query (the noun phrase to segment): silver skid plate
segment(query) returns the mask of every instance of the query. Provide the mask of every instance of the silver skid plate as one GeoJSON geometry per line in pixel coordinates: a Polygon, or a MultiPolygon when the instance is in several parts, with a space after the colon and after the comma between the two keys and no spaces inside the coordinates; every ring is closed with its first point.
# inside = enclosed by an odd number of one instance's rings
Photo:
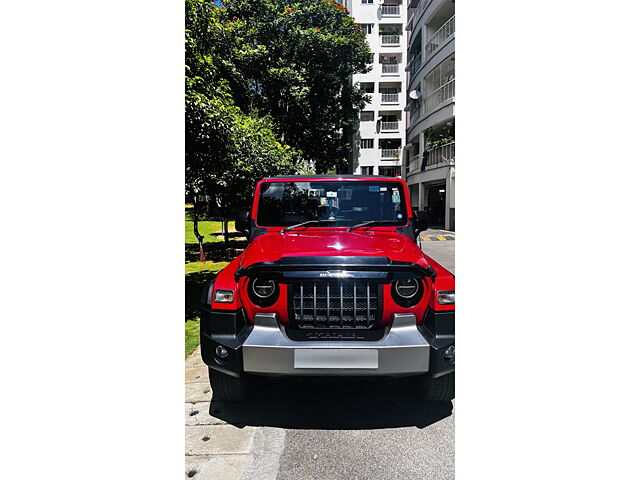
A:
{"type": "Polygon", "coordinates": [[[378,351],[374,349],[345,349],[317,348],[315,349],[295,349],[294,354],[294,368],[299,369],[378,369],[378,351]]]}
{"type": "Polygon", "coordinates": [[[243,345],[243,366],[245,372],[256,374],[297,375],[334,375],[339,376],[378,375],[389,376],[424,373],[429,370],[430,345],[417,328],[414,314],[395,314],[392,325],[381,340],[368,342],[360,341],[293,341],[286,336],[274,313],[255,314],[253,329],[243,345]]]}

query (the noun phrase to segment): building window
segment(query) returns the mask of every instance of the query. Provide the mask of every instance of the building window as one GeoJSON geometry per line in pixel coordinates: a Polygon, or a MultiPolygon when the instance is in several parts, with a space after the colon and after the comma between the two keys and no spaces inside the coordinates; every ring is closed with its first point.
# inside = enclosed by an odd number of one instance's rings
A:
{"type": "Polygon", "coordinates": [[[373,149],[374,141],[373,139],[361,139],[360,148],[363,149],[373,149]]]}
{"type": "Polygon", "coordinates": [[[373,171],[374,167],[372,166],[364,166],[362,167],[361,168],[361,174],[364,175],[373,175],[374,173],[373,171]]]}
{"type": "Polygon", "coordinates": [[[361,0],[361,4],[373,4],[373,0],[361,0]]]}
{"type": "Polygon", "coordinates": [[[372,34],[373,24],[361,24],[360,27],[363,33],[366,34],[372,34]]]}
{"type": "Polygon", "coordinates": [[[391,55],[380,55],[379,58],[379,63],[384,64],[399,64],[401,61],[401,56],[398,54],[393,54],[391,55]]]}
{"type": "Polygon", "coordinates": [[[367,82],[365,83],[360,83],[360,88],[366,93],[374,93],[374,83],[372,82],[367,82]]]}
{"type": "Polygon", "coordinates": [[[386,167],[381,167],[383,166],[379,167],[379,175],[382,176],[396,177],[400,175],[400,167],[398,166],[386,167]]]}
{"type": "Polygon", "coordinates": [[[372,111],[362,111],[360,114],[360,120],[363,121],[373,121],[374,119],[374,112],[372,111]]]}

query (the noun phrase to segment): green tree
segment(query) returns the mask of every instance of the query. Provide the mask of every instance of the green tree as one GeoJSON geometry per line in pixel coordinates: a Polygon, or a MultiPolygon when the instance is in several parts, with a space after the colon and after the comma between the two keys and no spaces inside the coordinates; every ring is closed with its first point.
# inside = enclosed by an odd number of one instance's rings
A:
{"type": "Polygon", "coordinates": [[[343,167],[351,150],[349,136],[350,130],[358,123],[358,113],[366,103],[366,94],[352,85],[351,75],[368,71],[371,52],[359,26],[349,14],[347,8],[331,0],[308,0],[293,2],[282,0],[227,0],[217,14],[233,33],[221,52],[220,77],[228,81],[234,101],[242,110],[270,116],[281,141],[300,150],[305,158],[313,160],[318,174],[343,167]]]}
{"type": "MultiPolygon", "coordinates": [[[[218,74],[226,62],[220,54],[230,42],[237,41],[232,26],[221,17],[217,7],[210,2],[199,0],[187,0],[186,23],[186,42],[185,163],[185,179],[188,197],[207,194],[213,198],[212,204],[224,221],[225,239],[228,243],[227,221],[235,206],[247,201],[257,180],[264,176],[295,173],[304,165],[300,153],[279,141],[273,131],[270,118],[252,113],[246,113],[236,106],[230,93],[229,82],[218,74]]],[[[196,203],[192,212],[194,223],[194,233],[200,243],[200,259],[204,259],[203,238],[198,229],[198,221],[202,211],[202,205],[196,203]]]]}
{"type": "MultiPolygon", "coordinates": [[[[350,149],[348,134],[366,100],[365,93],[351,85],[351,74],[368,71],[369,50],[361,31],[344,7],[330,0],[307,0],[290,4],[281,0],[226,1],[221,7],[208,0],[186,0],[185,76],[186,172],[187,195],[204,194],[211,195],[225,221],[238,203],[247,201],[257,180],[265,176],[315,170],[319,173],[344,168],[350,149]]],[[[203,259],[202,238],[198,231],[198,209],[194,208],[194,232],[199,240],[203,259]]]]}
{"type": "MultiPolygon", "coordinates": [[[[225,241],[228,242],[228,231],[227,222],[234,210],[249,203],[256,181],[261,178],[281,174],[295,174],[305,165],[299,152],[279,142],[275,135],[269,118],[245,114],[233,104],[229,96],[219,95],[209,98],[201,94],[187,95],[186,110],[186,130],[187,144],[186,181],[188,193],[192,196],[205,193],[213,198],[213,205],[217,206],[214,211],[223,218],[224,224],[225,241]]],[[[194,223],[194,233],[199,241],[202,259],[204,255],[202,243],[203,239],[198,230],[198,215],[202,212],[198,204],[192,211],[194,223]]]]}

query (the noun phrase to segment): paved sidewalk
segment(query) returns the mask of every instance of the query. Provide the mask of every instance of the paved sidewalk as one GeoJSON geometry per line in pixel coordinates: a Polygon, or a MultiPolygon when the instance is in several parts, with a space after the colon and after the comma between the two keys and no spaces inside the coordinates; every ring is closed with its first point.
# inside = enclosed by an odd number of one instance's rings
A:
{"type": "Polygon", "coordinates": [[[228,424],[224,421],[210,415],[210,409],[212,393],[209,383],[207,367],[202,361],[199,346],[194,353],[186,360],[185,379],[185,478],[192,478],[196,480],[214,479],[219,480],[240,479],[247,466],[253,462],[252,452],[258,428],[249,426],[240,428],[228,424]]]}

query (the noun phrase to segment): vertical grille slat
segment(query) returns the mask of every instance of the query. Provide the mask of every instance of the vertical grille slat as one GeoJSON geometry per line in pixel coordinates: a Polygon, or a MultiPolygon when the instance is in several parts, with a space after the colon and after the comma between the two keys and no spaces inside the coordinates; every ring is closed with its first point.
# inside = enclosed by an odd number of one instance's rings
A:
{"type": "Polygon", "coordinates": [[[340,283],[340,327],[343,327],[344,315],[343,304],[344,298],[343,285],[344,284],[340,283]]]}
{"type": "Polygon", "coordinates": [[[377,313],[382,307],[378,284],[361,280],[325,279],[316,281],[302,281],[291,283],[289,287],[290,312],[294,315],[293,324],[299,328],[373,328],[376,324],[377,313]]]}
{"type": "Polygon", "coordinates": [[[326,325],[330,327],[330,314],[331,310],[330,301],[330,285],[327,281],[326,290],[326,325]]]}
{"type": "Polygon", "coordinates": [[[367,283],[367,324],[369,324],[370,314],[370,285],[367,283]]]}
{"type": "Polygon", "coordinates": [[[353,327],[356,327],[357,321],[357,295],[356,284],[354,281],[353,288],[353,327]]]}
{"type": "MultiPolygon", "coordinates": [[[[317,297],[316,284],[314,281],[313,286],[313,324],[315,328],[317,321],[317,312],[316,303],[317,297]]],[[[304,302],[304,298],[301,298],[301,302],[304,302]]]]}

